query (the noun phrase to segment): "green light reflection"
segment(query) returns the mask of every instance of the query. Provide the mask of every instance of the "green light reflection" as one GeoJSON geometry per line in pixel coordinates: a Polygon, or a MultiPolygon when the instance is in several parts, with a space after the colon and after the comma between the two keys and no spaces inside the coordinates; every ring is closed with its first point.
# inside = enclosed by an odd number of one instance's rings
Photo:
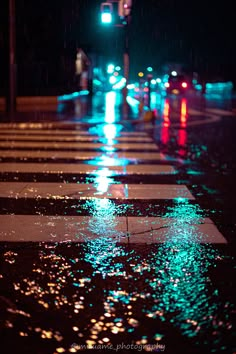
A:
{"type": "Polygon", "coordinates": [[[108,151],[107,153],[100,156],[96,158],[89,160],[88,163],[89,164],[100,166],[126,166],[129,162],[126,158],[122,158],[118,156],[118,155],[108,151]]]}
{"type": "Polygon", "coordinates": [[[90,218],[88,228],[90,232],[90,236],[87,236],[87,242],[84,246],[85,254],[85,260],[91,264],[95,271],[95,273],[100,273],[104,279],[107,275],[111,276],[124,274],[123,264],[118,262],[114,262],[115,258],[126,255],[122,247],[116,245],[120,238],[125,236],[124,232],[119,230],[118,220],[115,215],[117,212],[114,202],[108,199],[94,199],[96,200],[87,201],[86,207],[92,215],[92,218],[90,218]]]}
{"type": "Polygon", "coordinates": [[[218,254],[210,245],[203,245],[200,243],[201,239],[201,235],[197,230],[196,225],[201,223],[202,212],[199,206],[188,204],[188,200],[183,202],[177,202],[175,206],[164,216],[170,218],[175,218],[176,222],[170,222],[167,233],[167,242],[160,245],[152,258],[152,265],[156,270],[156,277],[151,281],[150,285],[156,292],[156,296],[157,303],[153,306],[152,311],[149,316],[154,317],[159,315],[163,321],[171,315],[171,322],[180,328],[183,333],[189,337],[196,336],[199,331],[205,330],[210,326],[217,312],[217,303],[210,301],[212,297],[210,280],[207,274],[208,269],[218,254]]]}
{"type": "Polygon", "coordinates": [[[107,168],[101,168],[101,169],[96,171],[96,175],[97,175],[94,180],[94,183],[99,193],[106,193],[108,190],[110,184],[113,183],[113,179],[108,177],[112,175],[112,171],[111,171],[107,168]]]}
{"type": "Polygon", "coordinates": [[[114,123],[115,121],[115,115],[116,97],[116,92],[112,91],[108,92],[107,91],[105,98],[105,122],[108,123],[114,123]]]}

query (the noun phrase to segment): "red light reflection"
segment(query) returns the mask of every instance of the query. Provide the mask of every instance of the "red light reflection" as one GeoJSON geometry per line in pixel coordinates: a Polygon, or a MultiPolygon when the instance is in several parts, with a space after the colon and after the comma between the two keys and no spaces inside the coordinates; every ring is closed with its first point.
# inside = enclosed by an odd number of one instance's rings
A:
{"type": "Polygon", "coordinates": [[[164,125],[165,127],[169,127],[170,123],[169,115],[170,113],[170,107],[169,100],[166,99],[164,102],[163,117],[164,121],[164,125]]]}
{"type": "Polygon", "coordinates": [[[178,145],[181,146],[185,146],[187,139],[187,134],[186,130],[180,129],[179,128],[178,137],[178,145]]]}
{"type": "Polygon", "coordinates": [[[163,123],[161,131],[161,138],[160,136],[161,141],[163,144],[167,144],[169,140],[169,132],[170,120],[169,116],[170,112],[170,106],[168,98],[167,100],[166,98],[164,102],[163,115],[163,123]]]}
{"type": "Polygon", "coordinates": [[[178,143],[179,147],[178,154],[183,157],[185,156],[187,152],[186,149],[183,148],[185,147],[187,140],[187,131],[184,129],[179,129],[178,134],[178,143]]]}
{"type": "Polygon", "coordinates": [[[181,105],[180,120],[181,127],[186,127],[187,115],[187,101],[184,97],[181,101],[181,105]]]}
{"type": "Polygon", "coordinates": [[[179,155],[183,156],[183,158],[186,154],[186,150],[182,148],[186,145],[187,139],[187,130],[182,128],[186,128],[187,116],[187,101],[184,97],[181,101],[181,105],[180,120],[181,129],[179,129],[178,134],[178,144],[180,148],[179,149],[179,155]]]}

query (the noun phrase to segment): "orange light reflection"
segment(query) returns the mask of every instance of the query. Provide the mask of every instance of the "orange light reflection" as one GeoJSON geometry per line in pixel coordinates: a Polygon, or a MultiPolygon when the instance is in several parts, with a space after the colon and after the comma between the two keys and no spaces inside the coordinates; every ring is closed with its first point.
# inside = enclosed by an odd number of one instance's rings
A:
{"type": "Polygon", "coordinates": [[[185,98],[184,97],[181,101],[181,112],[180,121],[181,127],[186,127],[187,115],[187,102],[185,98]]]}
{"type": "Polygon", "coordinates": [[[186,154],[186,150],[182,147],[185,147],[187,140],[187,132],[185,128],[186,128],[187,118],[187,101],[184,97],[181,101],[181,108],[180,123],[181,129],[179,129],[178,136],[178,144],[180,148],[179,151],[179,155],[183,156],[183,158],[186,154]]]}

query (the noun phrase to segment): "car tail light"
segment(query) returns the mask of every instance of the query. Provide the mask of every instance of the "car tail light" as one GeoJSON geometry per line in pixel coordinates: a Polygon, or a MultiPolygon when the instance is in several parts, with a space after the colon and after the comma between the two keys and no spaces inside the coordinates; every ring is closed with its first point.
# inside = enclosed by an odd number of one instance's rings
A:
{"type": "Polygon", "coordinates": [[[188,86],[186,82],[182,82],[181,86],[184,88],[188,88],[186,87],[188,86]]]}

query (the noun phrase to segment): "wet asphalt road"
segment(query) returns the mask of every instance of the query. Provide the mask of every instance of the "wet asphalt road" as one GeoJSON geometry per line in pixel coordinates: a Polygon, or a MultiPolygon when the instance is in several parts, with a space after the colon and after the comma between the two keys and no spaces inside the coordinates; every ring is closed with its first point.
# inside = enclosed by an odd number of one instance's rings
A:
{"type": "MultiPolygon", "coordinates": [[[[67,116],[36,112],[34,121],[40,120],[45,125],[17,126],[0,125],[1,159],[1,213],[0,314],[1,353],[31,353],[40,354],[85,352],[93,349],[97,352],[116,351],[124,353],[149,351],[169,353],[223,353],[232,354],[236,352],[235,307],[236,264],[235,231],[236,220],[235,205],[235,139],[236,117],[233,100],[190,98],[184,100],[173,98],[163,100],[158,108],[158,116],[154,123],[139,121],[135,116],[128,120],[120,119],[116,111],[112,122],[113,111],[101,112],[101,96],[97,102],[98,110],[88,111],[85,103],[72,118],[71,111],[67,116]],[[28,195],[16,195],[10,191],[18,182],[31,183],[39,189],[41,183],[49,183],[48,190],[52,190],[55,183],[64,184],[93,185],[104,194],[108,185],[119,186],[119,193],[135,186],[150,185],[155,193],[157,186],[172,185],[185,186],[195,199],[178,197],[161,197],[137,195],[138,187],[131,198],[111,194],[104,197],[85,194],[82,199],[79,195],[66,197],[55,193],[48,196],[28,190],[28,195]],[[140,138],[144,132],[166,158],[161,161],[153,158],[154,148],[147,149],[150,155],[148,159],[139,156],[147,143],[132,149],[119,146],[115,152],[128,152],[136,158],[111,157],[105,147],[111,138],[115,141],[125,133],[125,143],[130,143],[133,131],[140,138]],[[99,173],[57,172],[56,167],[57,162],[68,167],[71,163],[104,166],[131,165],[131,173],[113,173],[98,181],[99,173]],[[97,136],[97,141],[105,146],[94,148],[95,141],[86,147],[46,145],[52,142],[58,144],[60,135],[65,139],[74,130],[78,135],[97,136]],[[176,173],[161,174],[142,173],[148,163],[154,167],[172,165],[176,173]],[[78,217],[84,217],[89,226],[79,233],[69,220],[78,217]],[[128,231],[133,221],[133,232],[124,233],[122,228],[117,229],[117,217],[126,220],[128,231]],[[55,172],[37,172],[38,165],[54,163],[55,172]],[[146,234],[136,227],[141,224],[153,219],[150,231],[146,234]],[[80,159],[88,151],[95,153],[102,152],[102,156],[80,159]],[[44,147],[34,146],[36,136],[43,136],[44,147]],[[56,228],[62,218],[67,218],[63,230],[56,228]],[[76,152],[78,156],[64,157],[65,152],[76,152]],[[216,232],[209,220],[218,229],[220,242],[216,240],[216,232]],[[36,165],[26,173],[24,168],[31,163],[36,165]],[[18,163],[18,170],[12,171],[9,166],[18,163]],[[138,173],[132,172],[132,165],[141,168],[138,173]],[[47,240],[48,227],[55,227],[47,240]],[[17,145],[19,136],[25,146],[17,145]],[[35,232],[40,223],[40,233],[35,232]],[[110,127],[108,136],[105,127],[110,127]],[[110,158],[104,162],[104,155],[110,158]]],[[[17,123],[29,116],[21,114],[17,123]]],[[[81,221],[77,225],[80,231],[81,221]]]]}

